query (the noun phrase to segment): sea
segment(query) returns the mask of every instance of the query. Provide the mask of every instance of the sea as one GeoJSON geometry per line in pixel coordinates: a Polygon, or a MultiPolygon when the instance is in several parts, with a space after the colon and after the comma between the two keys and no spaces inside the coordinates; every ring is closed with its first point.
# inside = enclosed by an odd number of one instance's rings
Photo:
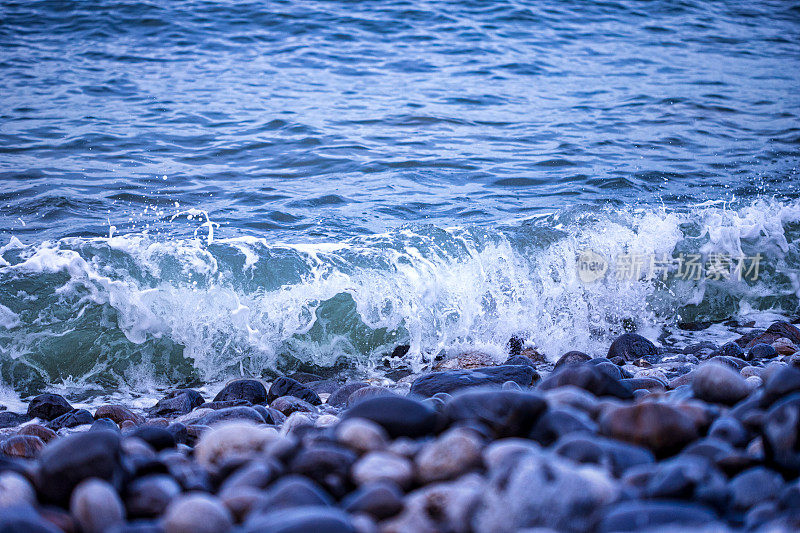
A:
{"type": "Polygon", "coordinates": [[[236,376],[270,377],[295,371],[373,376],[398,368],[421,373],[442,358],[473,350],[503,360],[509,338],[516,335],[553,361],[572,348],[600,357],[619,333],[634,330],[668,349],[698,339],[731,340],[738,325],[799,318],[800,275],[800,4],[788,1],[271,0],[267,1],[183,0],[0,0],[0,402],[7,405],[48,389],[79,399],[119,397],[147,398],[168,387],[217,384],[236,376]]]}

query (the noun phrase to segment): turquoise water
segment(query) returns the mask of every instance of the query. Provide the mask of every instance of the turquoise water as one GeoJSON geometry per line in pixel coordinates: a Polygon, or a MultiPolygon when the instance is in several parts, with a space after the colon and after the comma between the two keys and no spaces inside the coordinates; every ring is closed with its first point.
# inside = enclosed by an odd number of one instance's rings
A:
{"type": "Polygon", "coordinates": [[[402,363],[422,370],[439,352],[478,349],[499,353],[510,335],[521,334],[553,358],[570,347],[600,354],[627,319],[654,338],[681,320],[715,320],[767,311],[792,316],[798,311],[800,214],[798,163],[800,152],[800,9],[788,2],[315,2],[103,1],[93,2],[0,2],[0,374],[6,385],[25,392],[57,384],[145,389],[159,384],[215,380],[239,373],[259,375],[306,365],[377,368],[398,343],[412,346],[402,363]],[[759,279],[616,279],[613,273],[591,285],[576,278],[575,259],[589,248],[613,263],[628,253],[646,258],[687,254],[765,255],[759,279]]]}

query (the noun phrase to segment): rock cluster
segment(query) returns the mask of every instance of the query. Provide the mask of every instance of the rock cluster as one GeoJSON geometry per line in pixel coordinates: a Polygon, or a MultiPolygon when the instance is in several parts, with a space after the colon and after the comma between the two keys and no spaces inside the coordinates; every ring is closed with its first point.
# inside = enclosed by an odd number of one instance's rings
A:
{"type": "Polygon", "coordinates": [[[625,334],[612,344],[607,357],[593,358],[579,352],[566,353],[556,365],[532,361],[515,342],[511,358],[503,365],[441,370],[391,384],[339,383],[300,373],[267,384],[255,379],[234,380],[209,402],[191,388],[172,391],[144,413],[118,405],[101,405],[94,410],[76,409],[57,394],[33,397],[25,414],[5,411],[0,436],[0,531],[85,532],[391,532],[638,531],[790,531],[800,529],[800,372],[789,348],[800,342],[800,330],[782,321],[763,331],[741,337],[729,345],[672,353],[635,334],[625,334]]]}

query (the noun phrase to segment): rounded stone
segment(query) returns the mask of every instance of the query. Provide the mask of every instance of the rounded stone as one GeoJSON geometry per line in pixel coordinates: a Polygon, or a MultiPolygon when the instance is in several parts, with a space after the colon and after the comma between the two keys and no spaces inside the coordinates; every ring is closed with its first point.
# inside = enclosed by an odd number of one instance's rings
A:
{"type": "Polygon", "coordinates": [[[204,400],[200,393],[192,389],[180,389],[170,392],[157,402],[149,411],[151,415],[160,416],[164,416],[189,413],[193,409],[203,404],[204,400]]]}
{"type": "Polygon", "coordinates": [[[366,513],[378,521],[395,515],[403,509],[403,493],[395,484],[387,481],[379,481],[364,485],[344,498],[341,507],[351,514],[358,513],[366,513]]]}
{"type": "Polygon", "coordinates": [[[374,451],[365,455],[354,464],[352,470],[352,477],[356,484],[361,485],[377,481],[386,480],[391,481],[401,487],[406,488],[410,486],[413,480],[414,472],[411,462],[407,459],[391,453],[379,451],[374,451]]]}
{"type": "Polygon", "coordinates": [[[265,497],[261,503],[259,510],[264,511],[269,511],[294,507],[317,506],[328,506],[333,505],[333,500],[321,486],[304,476],[294,475],[288,475],[282,477],[270,486],[265,493],[265,497]]]}
{"type": "Polygon", "coordinates": [[[190,494],[174,499],[167,508],[162,522],[165,533],[225,533],[231,530],[233,526],[232,516],[226,507],[216,498],[208,495],[198,494],[190,494]]]}
{"type": "Polygon", "coordinates": [[[351,407],[344,415],[343,419],[356,418],[364,418],[372,421],[383,427],[391,437],[407,436],[412,437],[420,437],[432,433],[437,423],[437,415],[434,409],[418,401],[408,398],[397,396],[380,396],[367,399],[351,407]]]}
{"type": "Polygon", "coordinates": [[[251,457],[260,451],[269,442],[277,438],[278,432],[271,428],[258,426],[245,422],[224,422],[203,433],[195,448],[195,457],[201,465],[214,468],[229,459],[237,457],[251,457]]]}
{"type": "Polygon", "coordinates": [[[698,529],[713,523],[716,518],[715,513],[706,507],[687,502],[632,501],[620,503],[609,508],[597,527],[597,531],[601,533],[634,532],[645,530],[652,531],[664,530],[675,531],[698,529]]]}
{"type": "Polygon", "coordinates": [[[714,437],[729,443],[733,446],[738,447],[742,447],[746,446],[750,439],[749,433],[742,423],[732,416],[723,416],[716,419],[709,428],[708,437],[714,437]]]}
{"type": "Polygon", "coordinates": [[[36,501],[36,496],[34,488],[27,479],[18,473],[10,471],[4,471],[0,473],[0,509],[12,507],[16,506],[35,505],[36,501]]]}
{"type": "Polygon", "coordinates": [[[322,506],[307,506],[309,507],[284,509],[257,515],[248,519],[242,530],[243,533],[261,533],[265,532],[274,533],[357,533],[349,516],[341,510],[322,506]]]}
{"type": "Polygon", "coordinates": [[[735,510],[740,511],[748,510],[758,504],[778,497],[783,487],[783,478],[777,473],[763,467],[755,467],[740,473],[729,482],[730,504],[735,510]]]}
{"type": "Polygon", "coordinates": [[[123,522],[125,517],[125,511],[121,501],[113,487],[105,481],[92,478],[84,481],[75,487],[70,499],[70,512],[77,522],[84,533],[103,533],[114,526],[123,522]]]}
{"type": "Polygon", "coordinates": [[[317,411],[313,405],[306,401],[293,396],[283,396],[277,398],[270,403],[270,407],[288,416],[295,412],[308,412],[312,413],[317,411]]]}
{"type": "Polygon", "coordinates": [[[57,436],[56,432],[49,428],[38,424],[29,424],[23,427],[16,433],[19,435],[29,435],[39,437],[44,443],[48,443],[56,438],[57,436]]]}
{"type": "Polygon", "coordinates": [[[271,385],[267,395],[268,402],[271,403],[276,399],[283,396],[293,396],[314,405],[321,405],[321,400],[316,392],[296,381],[290,378],[284,376],[276,379],[271,385]]]}
{"type": "Polygon", "coordinates": [[[73,409],[67,400],[63,396],[56,394],[46,393],[37,396],[31,400],[28,406],[27,413],[30,418],[39,418],[43,420],[49,421],[69,412],[73,409]]]}
{"type": "Polygon", "coordinates": [[[264,404],[267,400],[267,390],[263,383],[254,379],[238,379],[229,383],[214,397],[214,401],[246,400],[253,404],[264,404]]]}
{"type": "Polygon", "coordinates": [[[116,433],[102,430],[79,433],[62,439],[58,439],[45,447],[40,456],[38,474],[36,478],[37,490],[43,500],[62,504],[68,501],[74,487],[83,480],[89,478],[96,478],[109,481],[113,486],[118,486],[123,475],[120,438],[116,433]]]}
{"type": "Polygon", "coordinates": [[[138,438],[150,445],[154,450],[158,451],[169,448],[174,448],[176,444],[175,438],[172,433],[165,428],[153,426],[145,425],[139,427],[130,434],[130,436],[138,438]]]}
{"type": "Polygon", "coordinates": [[[633,361],[638,359],[656,355],[658,351],[655,345],[646,338],[634,333],[625,333],[614,340],[609,349],[607,357],[609,359],[616,357],[620,357],[627,361],[633,361]]]}
{"type": "Polygon", "coordinates": [[[474,421],[489,427],[498,437],[521,436],[525,437],[547,407],[545,400],[537,393],[529,391],[499,390],[469,390],[457,394],[446,403],[443,413],[450,423],[461,423],[474,421]]]}
{"type": "Polygon", "coordinates": [[[463,389],[481,386],[498,386],[508,381],[513,381],[525,389],[540,377],[532,367],[521,365],[499,365],[501,366],[486,367],[467,370],[449,370],[424,374],[416,378],[412,383],[410,392],[415,395],[423,397],[429,397],[441,392],[451,393],[463,389]]]}
{"type": "Polygon", "coordinates": [[[121,426],[124,422],[129,421],[136,425],[140,425],[144,423],[144,417],[133,412],[125,406],[113,404],[99,406],[94,415],[94,419],[108,418],[121,426]]]}
{"type": "Polygon", "coordinates": [[[562,355],[557,361],[554,366],[554,369],[564,366],[586,362],[592,359],[591,356],[579,351],[569,351],[562,355]]]}
{"type": "Polygon", "coordinates": [[[0,443],[0,451],[8,456],[28,459],[32,459],[38,456],[41,450],[44,448],[45,444],[43,440],[37,436],[31,435],[15,435],[0,443]]]}
{"type": "Polygon", "coordinates": [[[632,393],[630,389],[606,371],[597,363],[581,363],[565,366],[555,371],[544,379],[538,386],[539,390],[545,391],[565,386],[574,386],[585,390],[599,397],[610,396],[622,399],[632,399],[632,393]]]}
{"type": "Polygon", "coordinates": [[[385,387],[377,386],[360,387],[352,392],[347,401],[347,406],[352,406],[359,402],[372,397],[395,395],[395,392],[385,387]]]}
{"type": "Polygon", "coordinates": [[[350,469],[356,459],[356,455],[348,449],[334,444],[321,443],[303,449],[295,455],[289,466],[291,472],[303,475],[325,487],[333,496],[339,498],[346,493],[349,480],[350,469]]]}
{"type": "Polygon", "coordinates": [[[693,372],[692,388],[696,397],[707,402],[732,405],[748,396],[751,389],[739,373],[727,366],[719,363],[705,363],[693,372]]]}
{"type": "Polygon", "coordinates": [[[56,431],[65,428],[70,428],[82,425],[92,424],[94,422],[94,418],[90,412],[84,409],[75,409],[50,421],[46,426],[56,431]]]}
{"type": "Polygon", "coordinates": [[[332,393],[328,398],[326,404],[336,407],[342,407],[346,405],[349,397],[352,393],[360,388],[366,387],[370,386],[366,383],[362,382],[355,382],[353,383],[349,383],[342,386],[332,393]]]}
{"type": "Polygon", "coordinates": [[[657,455],[661,455],[673,453],[698,437],[698,430],[691,418],[680,410],[670,405],[650,402],[645,402],[633,405],[626,405],[610,409],[602,415],[599,422],[601,433],[610,437],[646,447],[653,451],[657,455]]]}
{"type": "Polygon", "coordinates": [[[759,343],[752,346],[749,350],[745,359],[749,360],[766,359],[770,359],[776,357],[778,354],[776,350],[772,345],[764,343],[759,343]]]}
{"type": "Polygon", "coordinates": [[[194,423],[202,425],[211,426],[224,422],[235,421],[249,421],[258,424],[264,424],[264,418],[258,410],[248,406],[235,406],[211,411],[199,418],[194,423]]]}
{"type": "Polygon", "coordinates": [[[388,436],[385,430],[379,425],[369,420],[358,418],[353,418],[340,422],[335,428],[335,434],[338,442],[359,453],[363,453],[385,449],[388,443],[388,436]]]}
{"type": "Polygon", "coordinates": [[[125,506],[129,516],[139,518],[155,518],[160,516],[172,500],[181,493],[181,487],[172,477],[164,474],[153,474],[136,479],[127,486],[125,500],[125,506]]]}
{"type": "Polygon", "coordinates": [[[425,444],[415,459],[417,478],[423,483],[452,479],[481,465],[482,442],[473,432],[464,428],[454,428],[444,433],[432,442],[425,444]]]}

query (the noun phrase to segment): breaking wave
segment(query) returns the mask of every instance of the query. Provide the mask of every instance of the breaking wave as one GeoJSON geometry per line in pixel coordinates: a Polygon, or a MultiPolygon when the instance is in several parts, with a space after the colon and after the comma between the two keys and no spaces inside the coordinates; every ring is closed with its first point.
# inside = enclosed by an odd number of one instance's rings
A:
{"type": "Polygon", "coordinates": [[[493,228],[476,226],[443,228],[430,225],[406,226],[390,232],[331,243],[274,243],[257,237],[213,238],[213,224],[206,216],[195,238],[171,239],[163,235],[133,234],[94,238],[68,238],[25,245],[14,237],[0,249],[0,374],[19,391],[35,391],[55,382],[83,386],[148,388],[158,384],[209,382],[233,375],[262,375],[304,366],[372,370],[384,365],[407,365],[416,371],[427,367],[439,353],[478,349],[501,357],[510,335],[521,335],[551,359],[572,348],[600,355],[610,339],[632,325],[657,340],[664,325],[684,320],[714,320],[761,311],[796,313],[800,294],[800,204],[763,198],[746,204],[703,204],[683,209],[574,208],[493,228]],[[614,260],[622,256],[671,257],[692,253],[763,257],[758,279],[682,279],[673,272],[667,277],[625,279],[615,275],[614,260]],[[596,282],[584,282],[578,275],[576,260],[587,249],[608,260],[609,272],[596,282]],[[411,347],[402,358],[391,359],[392,350],[403,343],[411,347]]]}

